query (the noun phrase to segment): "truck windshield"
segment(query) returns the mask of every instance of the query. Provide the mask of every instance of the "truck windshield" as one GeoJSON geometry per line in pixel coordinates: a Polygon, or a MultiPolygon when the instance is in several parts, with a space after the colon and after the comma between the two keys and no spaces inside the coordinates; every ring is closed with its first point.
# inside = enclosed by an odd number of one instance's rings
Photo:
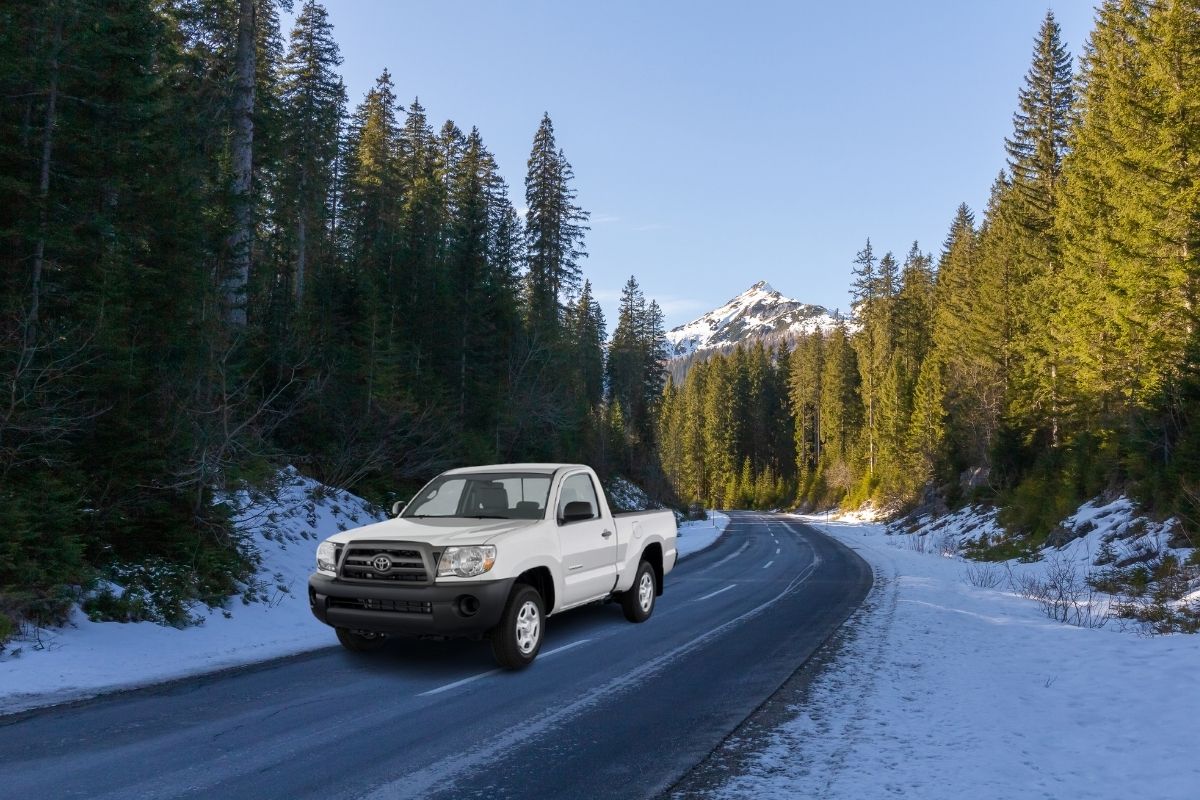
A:
{"type": "Polygon", "coordinates": [[[542,473],[519,473],[497,472],[493,473],[447,474],[439,476],[424,487],[400,515],[405,518],[468,518],[491,519],[543,519],[549,495],[552,475],[542,473]]]}

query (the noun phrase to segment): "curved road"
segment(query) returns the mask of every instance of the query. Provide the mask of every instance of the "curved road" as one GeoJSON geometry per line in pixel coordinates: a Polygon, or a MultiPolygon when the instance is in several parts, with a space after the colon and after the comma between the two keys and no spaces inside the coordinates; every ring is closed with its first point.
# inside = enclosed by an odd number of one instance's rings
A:
{"type": "Polygon", "coordinates": [[[396,642],[380,653],[360,657],[335,648],[256,668],[111,697],[72,707],[0,719],[0,784],[10,797],[151,798],[165,797],[278,798],[654,797],[664,791],[701,760],[793,673],[862,600],[871,584],[870,568],[847,548],[791,519],[737,511],[719,544],[682,562],[670,576],[653,618],[641,626],[625,622],[616,604],[583,608],[551,619],[540,656],[532,667],[516,674],[494,671],[486,644],[467,642],[396,642]]]}

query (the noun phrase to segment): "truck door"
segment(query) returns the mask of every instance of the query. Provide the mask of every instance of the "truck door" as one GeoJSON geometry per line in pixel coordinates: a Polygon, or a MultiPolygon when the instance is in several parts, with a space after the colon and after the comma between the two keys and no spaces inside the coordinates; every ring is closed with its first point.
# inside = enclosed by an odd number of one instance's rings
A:
{"type": "Polygon", "coordinates": [[[560,488],[556,511],[564,575],[564,607],[606,596],[614,589],[617,578],[616,554],[617,544],[615,525],[601,515],[596,488],[587,472],[577,472],[566,477],[560,488]],[[590,504],[591,518],[567,519],[567,506],[572,503],[572,509],[578,512],[582,503],[590,504]]]}

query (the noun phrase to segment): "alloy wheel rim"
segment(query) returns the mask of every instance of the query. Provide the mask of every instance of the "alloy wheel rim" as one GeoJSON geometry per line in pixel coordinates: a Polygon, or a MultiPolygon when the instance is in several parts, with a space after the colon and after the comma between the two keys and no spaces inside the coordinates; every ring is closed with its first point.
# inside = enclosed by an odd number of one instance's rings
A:
{"type": "Polygon", "coordinates": [[[518,647],[522,654],[529,655],[536,647],[540,634],[540,614],[535,604],[530,600],[524,603],[518,612],[516,624],[516,639],[518,647]]]}
{"type": "Polygon", "coordinates": [[[650,609],[653,601],[654,583],[653,576],[648,572],[642,574],[639,586],[639,600],[642,611],[647,613],[650,609]]]}

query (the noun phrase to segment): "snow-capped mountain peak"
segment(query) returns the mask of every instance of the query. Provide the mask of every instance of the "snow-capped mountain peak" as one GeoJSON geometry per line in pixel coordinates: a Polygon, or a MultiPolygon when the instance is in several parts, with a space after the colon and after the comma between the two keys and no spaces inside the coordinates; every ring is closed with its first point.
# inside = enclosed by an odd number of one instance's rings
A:
{"type": "Polygon", "coordinates": [[[734,346],[738,343],[763,338],[786,338],[816,330],[828,330],[838,323],[835,317],[824,307],[801,302],[784,296],[765,281],[759,281],[720,307],[667,333],[673,358],[682,358],[697,351],[721,349],[734,346]]]}

